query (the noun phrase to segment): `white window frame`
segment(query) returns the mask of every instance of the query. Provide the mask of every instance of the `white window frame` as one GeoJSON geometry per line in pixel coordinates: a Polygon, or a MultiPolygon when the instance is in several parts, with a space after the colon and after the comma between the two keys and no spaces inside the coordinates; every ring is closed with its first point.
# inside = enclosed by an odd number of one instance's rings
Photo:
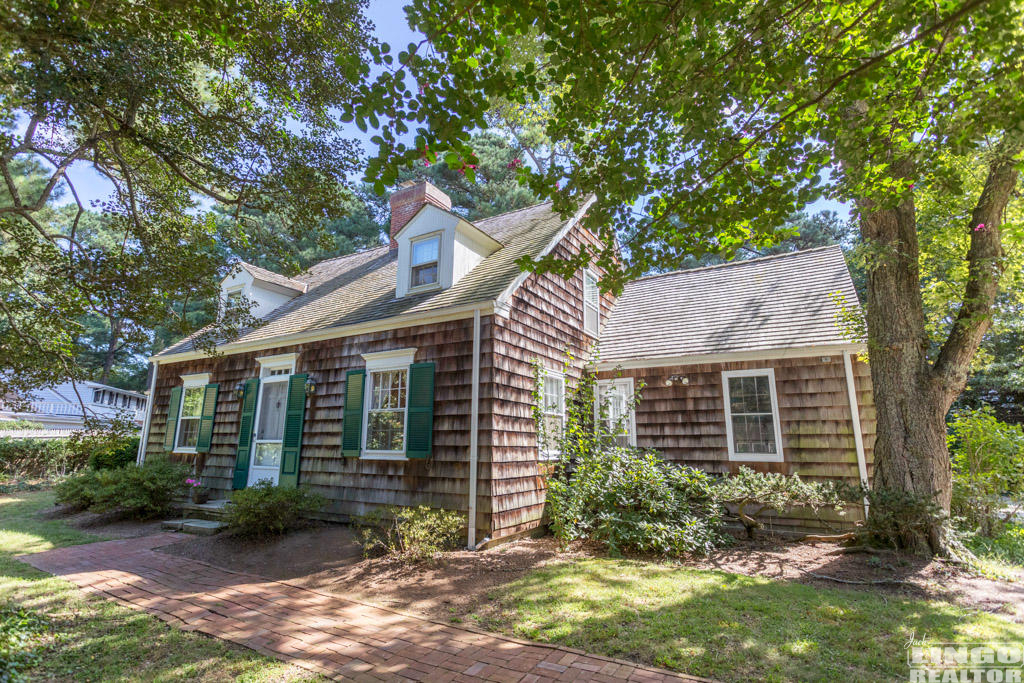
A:
{"type": "MultiPolygon", "coordinates": [[[[635,385],[633,377],[621,377],[617,378],[598,380],[596,388],[598,393],[595,397],[594,413],[595,425],[601,418],[600,409],[604,393],[608,387],[613,387],[617,385],[622,385],[626,391],[627,403],[632,400],[635,393],[635,385]]],[[[636,447],[636,434],[635,405],[630,406],[627,420],[628,428],[628,445],[632,447],[636,447]]]]}
{"type": "Polygon", "coordinates": [[[722,379],[724,410],[726,421],[728,456],[730,461],[749,462],[784,462],[782,433],[774,368],[760,368],[758,369],[722,371],[722,379]],[[733,417],[730,406],[729,379],[736,377],[751,377],[754,376],[767,376],[769,380],[770,397],[774,431],[777,449],[777,453],[754,454],[746,453],[736,453],[735,448],[733,430],[733,417]]]}
{"type": "MultiPolygon", "coordinates": [[[[196,373],[198,374],[181,375],[182,383],[182,389],[179,401],[177,422],[175,428],[172,453],[184,453],[193,454],[197,452],[197,446],[189,447],[182,447],[177,445],[181,434],[182,421],[182,414],[186,393],[189,388],[203,388],[210,383],[211,373],[196,373]]],[[[197,418],[185,418],[191,420],[197,418]]],[[[199,420],[201,424],[201,414],[199,420]]]]}
{"type": "MultiPolygon", "coordinates": [[[[560,417],[563,431],[565,427],[566,415],[565,405],[566,391],[565,376],[563,372],[549,369],[545,369],[541,378],[541,413],[545,418],[550,415],[560,417]],[[547,379],[554,379],[560,382],[561,386],[561,402],[560,411],[547,411],[546,389],[545,385],[547,379]]],[[[559,459],[561,452],[554,445],[549,443],[547,450],[540,448],[540,444],[538,444],[538,458],[541,460],[550,460],[559,459]]]]}
{"type": "Polygon", "coordinates": [[[601,299],[599,283],[599,277],[596,272],[590,269],[584,269],[582,277],[583,323],[583,328],[585,333],[595,338],[599,336],[600,324],[601,299]],[[588,277],[593,278],[594,283],[593,287],[596,291],[596,305],[588,302],[587,294],[588,288],[587,281],[588,277]],[[594,324],[593,329],[587,328],[587,313],[588,307],[594,309],[594,324]]]}
{"type": "Polygon", "coordinates": [[[239,299],[245,299],[244,285],[236,285],[225,290],[223,302],[222,314],[226,313],[230,308],[231,300],[234,295],[238,295],[239,299]]]}
{"type": "Polygon", "coordinates": [[[408,282],[409,284],[408,293],[415,293],[434,290],[441,288],[441,267],[443,231],[437,231],[410,239],[409,246],[409,263],[408,282]],[[427,262],[423,264],[414,264],[413,259],[416,244],[432,240],[436,240],[437,244],[437,251],[438,255],[436,260],[437,274],[435,282],[416,286],[412,284],[413,279],[412,275],[414,268],[431,263],[427,262]]]}
{"type": "MultiPolygon", "coordinates": [[[[401,370],[406,372],[406,387],[405,405],[402,410],[403,414],[403,429],[407,429],[410,368],[414,361],[417,348],[406,348],[382,352],[362,354],[365,364],[362,419],[360,450],[361,458],[369,460],[394,460],[403,461],[408,459],[405,448],[399,451],[383,450],[371,450],[367,448],[368,421],[372,397],[372,378],[374,372],[401,370]]],[[[406,445],[408,435],[403,431],[403,444],[406,445]]]]}

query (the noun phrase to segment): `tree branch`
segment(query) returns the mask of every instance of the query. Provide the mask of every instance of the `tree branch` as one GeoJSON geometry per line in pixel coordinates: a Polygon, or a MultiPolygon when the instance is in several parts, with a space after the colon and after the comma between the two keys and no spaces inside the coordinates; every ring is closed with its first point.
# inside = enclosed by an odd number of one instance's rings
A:
{"type": "Polygon", "coordinates": [[[992,310],[998,291],[1003,268],[1002,260],[1003,254],[1000,231],[1004,211],[1016,187],[1019,175],[1016,165],[1024,148],[1024,137],[1018,136],[1011,140],[1006,138],[996,147],[981,194],[967,226],[970,236],[970,245],[967,257],[969,270],[962,303],[949,335],[942,347],[933,367],[933,373],[942,385],[947,397],[950,404],[966,383],[971,360],[992,321],[992,310]]]}

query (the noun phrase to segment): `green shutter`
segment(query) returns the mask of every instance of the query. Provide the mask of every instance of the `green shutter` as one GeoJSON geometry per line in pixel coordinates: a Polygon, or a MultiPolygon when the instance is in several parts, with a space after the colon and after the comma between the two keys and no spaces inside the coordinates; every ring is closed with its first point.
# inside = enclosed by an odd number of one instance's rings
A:
{"type": "Polygon", "coordinates": [[[420,459],[427,458],[431,455],[432,445],[434,393],[434,379],[435,363],[415,363],[410,366],[407,410],[406,457],[420,459]]]}
{"type": "Polygon", "coordinates": [[[204,389],[204,393],[201,416],[196,448],[197,452],[205,453],[210,451],[219,385],[217,384],[207,384],[204,389]]]}
{"type": "Polygon", "coordinates": [[[347,457],[359,457],[361,449],[361,435],[365,370],[350,370],[346,374],[346,382],[345,403],[343,409],[342,444],[342,456],[347,457]]]}
{"type": "Polygon", "coordinates": [[[297,374],[289,376],[284,430],[282,441],[281,467],[278,485],[283,487],[295,488],[298,483],[301,447],[306,399],[305,390],[307,374],[297,374]]]}
{"type": "Polygon", "coordinates": [[[174,441],[176,433],[181,404],[182,387],[175,387],[171,389],[167,417],[165,425],[164,446],[165,451],[172,451],[174,447],[174,441]]]}
{"type": "Polygon", "coordinates": [[[250,453],[259,385],[259,380],[254,378],[245,381],[239,424],[239,434],[233,483],[233,489],[244,489],[247,483],[250,458],[250,453]]]}

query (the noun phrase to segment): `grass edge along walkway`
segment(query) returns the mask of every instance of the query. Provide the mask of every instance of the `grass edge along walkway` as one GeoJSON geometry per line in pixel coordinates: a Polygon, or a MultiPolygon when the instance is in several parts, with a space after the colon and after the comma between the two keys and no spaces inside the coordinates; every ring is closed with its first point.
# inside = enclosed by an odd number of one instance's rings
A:
{"type": "Polygon", "coordinates": [[[24,629],[21,633],[0,633],[0,644],[6,636],[19,642],[18,652],[3,655],[18,662],[18,674],[34,680],[81,681],[129,680],[162,681],[190,680],[203,681],[237,680],[245,682],[322,680],[319,676],[245,648],[200,634],[178,630],[154,617],[110,601],[84,596],[74,584],[37,570],[15,559],[16,556],[105,540],[73,528],[60,519],[44,519],[39,515],[54,504],[52,491],[30,491],[0,496],[0,608],[7,614],[28,614],[34,618],[4,620],[2,628],[10,630],[24,629]]]}
{"type": "Polygon", "coordinates": [[[538,569],[491,594],[492,601],[470,616],[484,628],[536,641],[562,645],[726,681],[778,681],[835,680],[852,681],[907,680],[906,644],[912,638],[929,642],[1024,642],[1024,626],[994,615],[941,602],[910,599],[868,591],[818,587],[790,581],[687,568],[670,563],[599,558],[557,563],[538,569]]]}

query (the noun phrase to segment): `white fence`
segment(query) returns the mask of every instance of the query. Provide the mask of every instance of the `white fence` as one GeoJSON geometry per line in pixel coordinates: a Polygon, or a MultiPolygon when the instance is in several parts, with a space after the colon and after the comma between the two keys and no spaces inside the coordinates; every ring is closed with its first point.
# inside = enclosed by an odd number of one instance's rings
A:
{"type": "Polygon", "coordinates": [[[0,430],[0,438],[29,439],[48,439],[65,438],[70,436],[80,430],[68,429],[35,429],[33,430],[0,430]]]}

